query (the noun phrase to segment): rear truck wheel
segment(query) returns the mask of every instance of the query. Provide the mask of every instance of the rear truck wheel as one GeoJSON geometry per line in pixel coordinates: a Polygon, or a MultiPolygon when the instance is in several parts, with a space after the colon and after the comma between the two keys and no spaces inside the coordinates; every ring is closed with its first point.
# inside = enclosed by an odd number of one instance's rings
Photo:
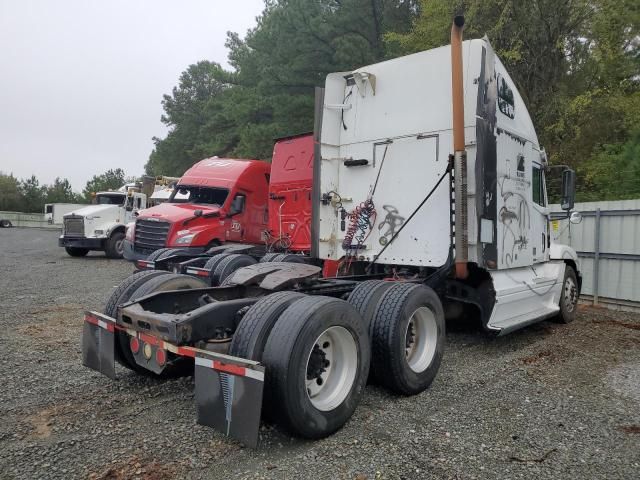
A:
{"type": "MultiPolygon", "coordinates": [[[[135,273],[124,280],[112,293],[105,306],[104,313],[110,317],[116,318],[118,306],[132,300],[132,294],[143,284],[157,276],[168,274],[164,271],[144,271],[135,273]]],[[[137,365],[130,350],[129,343],[131,338],[127,333],[120,331],[116,331],[115,353],[116,361],[125,367],[130,369],[139,373],[149,373],[148,370],[142,368],[137,365]]]]}
{"type": "Polygon", "coordinates": [[[270,262],[274,261],[273,259],[282,254],[275,252],[269,252],[271,253],[266,253],[264,256],[260,258],[259,262],[262,263],[270,262]]]}
{"type": "Polygon", "coordinates": [[[349,295],[347,301],[356,308],[361,315],[369,332],[370,340],[372,337],[372,333],[373,319],[376,307],[380,299],[388,289],[396,284],[390,281],[372,280],[368,280],[358,284],[349,295]]]}
{"type": "Polygon", "coordinates": [[[277,321],[268,338],[262,359],[267,375],[265,389],[266,399],[275,418],[295,434],[307,438],[323,438],[341,428],[351,417],[362,396],[368,374],[370,358],[370,348],[365,327],[360,315],[352,306],[343,300],[320,296],[308,296],[295,302],[287,308],[277,321]]]}
{"type": "Polygon", "coordinates": [[[113,232],[107,240],[105,246],[105,253],[108,258],[116,259],[123,258],[125,233],[121,231],[113,232]]]}
{"type": "Polygon", "coordinates": [[[3,219],[4,220],[0,220],[0,228],[10,228],[13,226],[11,222],[11,221],[3,219]]]}
{"type": "Polygon", "coordinates": [[[212,285],[215,286],[220,285],[227,277],[240,268],[258,263],[253,257],[245,254],[230,254],[219,262],[213,271],[212,280],[212,285]]]}
{"type": "Polygon", "coordinates": [[[203,268],[210,271],[209,276],[212,280],[215,269],[220,262],[230,254],[225,253],[221,253],[215,255],[208,259],[203,268]]]}
{"type": "Polygon", "coordinates": [[[443,308],[437,294],[430,288],[423,285],[407,283],[397,283],[386,291],[377,305],[373,321],[372,354],[372,366],[377,381],[392,391],[406,395],[412,395],[423,391],[433,382],[441,363],[445,342],[445,322],[443,308]]]}
{"type": "MultiPolygon", "coordinates": [[[[149,279],[140,285],[131,295],[130,301],[138,299],[150,294],[164,291],[190,289],[207,287],[206,283],[202,280],[198,278],[186,275],[169,273],[163,270],[160,275],[149,279]]],[[[161,373],[155,373],[137,364],[131,349],[131,337],[128,336],[126,345],[122,345],[123,355],[132,361],[136,367],[136,371],[142,370],[147,374],[162,377],[173,375],[182,372],[182,367],[188,364],[187,360],[168,351],[164,351],[165,366],[161,373]]],[[[144,352],[145,346],[142,341],[138,341],[138,348],[144,352]]]]}
{"type": "Polygon", "coordinates": [[[89,249],[74,247],[65,247],[65,252],[66,250],[67,254],[73,257],[83,257],[87,255],[89,251],[89,249]]]}
{"type": "Polygon", "coordinates": [[[188,255],[191,253],[190,252],[184,249],[176,248],[167,248],[167,249],[157,256],[154,261],[159,261],[171,256],[176,255],[188,255]]]}
{"type": "Polygon", "coordinates": [[[149,261],[156,261],[160,255],[161,255],[170,250],[172,249],[170,248],[161,248],[159,249],[154,251],[150,254],[147,256],[146,260],[149,261]]]}
{"type": "Polygon", "coordinates": [[[286,254],[281,254],[276,257],[271,261],[275,262],[298,263],[306,263],[304,258],[301,255],[289,254],[284,253],[286,254]]]}
{"type": "Polygon", "coordinates": [[[561,295],[559,304],[560,308],[560,311],[556,318],[558,322],[566,324],[571,323],[575,318],[579,294],[576,272],[571,266],[567,265],[565,269],[561,295]]]}
{"type": "Polygon", "coordinates": [[[261,362],[263,352],[270,332],[282,313],[294,302],[304,297],[302,293],[285,291],[271,294],[262,298],[252,305],[242,318],[233,336],[229,353],[230,355],[261,362]]]}

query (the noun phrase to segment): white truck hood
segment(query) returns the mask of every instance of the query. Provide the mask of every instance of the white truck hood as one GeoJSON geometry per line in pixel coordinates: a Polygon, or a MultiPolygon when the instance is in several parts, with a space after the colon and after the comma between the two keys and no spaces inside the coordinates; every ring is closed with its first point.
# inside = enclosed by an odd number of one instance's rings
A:
{"type": "Polygon", "coordinates": [[[108,216],[112,217],[115,221],[118,217],[120,212],[121,207],[117,205],[89,205],[89,206],[76,210],[66,215],[65,214],[65,218],[71,216],[81,216],[87,218],[87,217],[91,218],[96,217],[106,218],[108,216]]]}

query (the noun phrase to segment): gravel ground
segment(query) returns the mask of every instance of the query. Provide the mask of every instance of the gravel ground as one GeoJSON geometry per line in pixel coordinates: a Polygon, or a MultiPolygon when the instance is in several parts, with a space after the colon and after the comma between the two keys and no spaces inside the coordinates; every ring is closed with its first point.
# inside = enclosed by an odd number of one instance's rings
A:
{"type": "Polygon", "coordinates": [[[351,422],[332,437],[316,442],[298,440],[266,424],[261,427],[261,446],[255,450],[247,449],[210,429],[195,424],[192,377],[163,381],[145,379],[120,368],[117,382],[82,367],[80,341],[83,309],[101,309],[113,288],[132,271],[131,265],[96,253],[77,259],[69,257],[56,245],[56,232],[32,229],[0,229],[0,349],[4,354],[0,362],[0,479],[68,478],[123,479],[343,478],[348,479],[407,478],[640,478],[640,315],[582,307],[576,321],[568,327],[545,322],[501,338],[490,337],[475,325],[448,325],[447,349],[440,373],[430,389],[412,398],[396,397],[370,385],[351,422]]]}

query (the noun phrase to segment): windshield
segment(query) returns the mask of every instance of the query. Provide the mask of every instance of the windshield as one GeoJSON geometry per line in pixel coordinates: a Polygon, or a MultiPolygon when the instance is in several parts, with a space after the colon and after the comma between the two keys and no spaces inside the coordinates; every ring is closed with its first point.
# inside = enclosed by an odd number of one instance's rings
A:
{"type": "Polygon", "coordinates": [[[223,205],[229,193],[228,189],[208,187],[198,186],[188,186],[180,185],[175,188],[168,201],[170,203],[182,203],[205,204],[219,207],[223,205]]]}
{"type": "Polygon", "coordinates": [[[126,197],[121,194],[100,194],[96,196],[95,201],[96,204],[105,205],[123,205],[126,197]]]}

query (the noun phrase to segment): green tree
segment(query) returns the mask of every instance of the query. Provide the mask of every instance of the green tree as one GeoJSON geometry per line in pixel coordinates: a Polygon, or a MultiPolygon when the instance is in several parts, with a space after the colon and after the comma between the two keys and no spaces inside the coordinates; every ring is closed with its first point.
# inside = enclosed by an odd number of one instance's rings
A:
{"type": "Polygon", "coordinates": [[[19,187],[21,197],[21,206],[20,210],[24,212],[35,213],[39,213],[43,212],[46,192],[46,186],[40,186],[38,179],[33,174],[30,178],[21,181],[19,187]]]}
{"type": "Polygon", "coordinates": [[[62,179],[56,177],[53,184],[46,186],[45,203],[75,203],[83,199],[81,198],[73,192],[70,182],[66,178],[62,179]]]}
{"type": "Polygon", "coordinates": [[[314,87],[323,85],[327,72],[346,71],[386,58],[384,32],[389,29],[400,32],[407,32],[417,11],[417,2],[412,0],[268,0],[255,28],[249,31],[244,40],[236,33],[228,33],[229,61],[233,68],[231,73],[210,62],[201,62],[188,68],[181,76],[179,86],[163,100],[164,115],[162,120],[171,128],[165,139],[154,139],[155,147],[146,166],[147,173],[179,175],[196,161],[213,155],[246,158],[270,159],[274,137],[309,131],[313,128],[314,87]]]}
{"type": "Polygon", "coordinates": [[[122,169],[118,168],[116,169],[111,169],[100,175],[95,175],[87,182],[82,194],[89,203],[92,199],[94,194],[101,191],[116,190],[123,186],[125,183],[125,173],[122,169]]]}
{"type": "Polygon", "coordinates": [[[17,178],[10,174],[8,175],[0,172],[0,211],[20,211],[22,207],[22,198],[20,190],[20,183],[17,178]]]}

